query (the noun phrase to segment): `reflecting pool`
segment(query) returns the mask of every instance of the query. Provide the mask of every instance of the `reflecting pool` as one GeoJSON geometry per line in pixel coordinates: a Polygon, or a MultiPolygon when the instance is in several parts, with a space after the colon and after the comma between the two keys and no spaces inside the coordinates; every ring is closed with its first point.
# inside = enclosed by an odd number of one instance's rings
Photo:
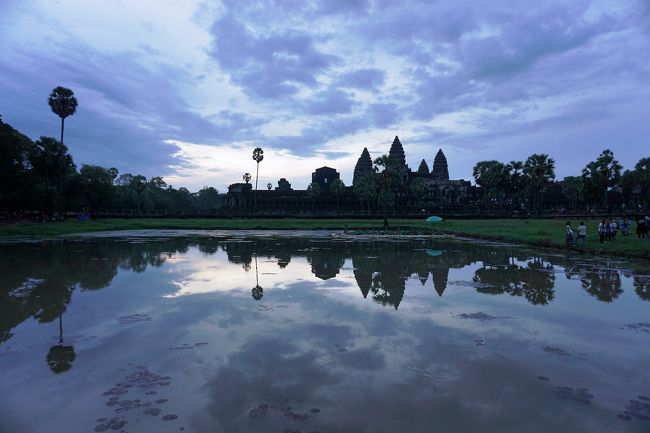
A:
{"type": "Polygon", "coordinates": [[[0,433],[153,432],[377,433],[469,432],[650,432],[650,268],[647,262],[580,256],[487,243],[433,239],[384,239],[336,237],[326,233],[286,236],[143,232],[92,236],[58,242],[0,244],[0,433]]]}

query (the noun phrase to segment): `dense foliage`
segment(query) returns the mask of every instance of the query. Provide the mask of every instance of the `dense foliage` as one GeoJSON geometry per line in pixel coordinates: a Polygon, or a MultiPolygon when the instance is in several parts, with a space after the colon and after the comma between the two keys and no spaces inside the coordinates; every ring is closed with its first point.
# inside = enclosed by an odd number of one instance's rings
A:
{"type": "Polygon", "coordinates": [[[42,137],[35,142],[0,120],[0,169],[0,212],[23,211],[39,212],[44,219],[58,215],[60,201],[63,212],[76,211],[93,216],[99,211],[128,211],[136,214],[153,211],[210,211],[220,206],[221,201],[217,189],[207,186],[194,194],[182,187],[177,189],[168,184],[160,177],[147,178],[142,175],[120,174],[116,168],[107,168],[94,165],[83,165],[78,169],[65,145],[52,137],[42,137]]]}

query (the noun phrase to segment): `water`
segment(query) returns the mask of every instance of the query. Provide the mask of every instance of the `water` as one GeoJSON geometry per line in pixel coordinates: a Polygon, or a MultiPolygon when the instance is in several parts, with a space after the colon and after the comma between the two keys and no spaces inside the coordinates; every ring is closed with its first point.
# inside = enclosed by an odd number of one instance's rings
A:
{"type": "Polygon", "coordinates": [[[220,232],[204,238],[188,231],[150,234],[128,233],[119,238],[100,236],[59,243],[0,244],[0,432],[277,432],[650,432],[650,270],[647,263],[554,253],[484,243],[431,240],[332,240],[325,232],[313,237],[230,237],[220,232]]]}

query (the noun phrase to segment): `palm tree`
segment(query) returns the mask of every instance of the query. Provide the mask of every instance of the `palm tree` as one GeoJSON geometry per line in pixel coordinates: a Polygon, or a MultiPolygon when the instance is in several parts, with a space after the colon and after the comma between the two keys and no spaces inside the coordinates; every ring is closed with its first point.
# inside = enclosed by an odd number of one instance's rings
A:
{"type": "Polygon", "coordinates": [[[541,212],[543,195],[544,188],[555,178],[555,161],[546,154],[534,154],[529,156],[524,165],[523,172],[527,179],[533,194],[533,200],[538,216],[541,212]]]}
{"type": "Polygon", "coordinates": [[[255,192],[254,207],[254,212],[255,214],[257,199],[258,182],[259,172],[259,164],[264,158],[263,154],[263,150],[259,147],[258,147],[253,150],[252,158],[256,161],[257,165],[256,180],[255,188],[256,194],[255,192]]]}
{"type": "Polygon", "coordinates": [[[315,207],[315,202],[321,192],[321,188],[319,184],[315,182],[313,182],[309,184],[307,188],[307,192],[308,196],[312,199],[312,208],[314,211],[315,207]]]}
{"type": "Polygon", "coordinates": [[[247,172],[242,175],[242,178],[245,182],[247,184],[249,183],[252,177],[250,173],[247,172]]]}
{"type": "MultiPolygon", "coordinates": [[[[59,86],[51,91],[48,99],[48,103],[52,111],[61,118],[61,137],[60,142],[63,146],[64,126],[64,122],[65,118],[75,114],[78,102],[74,95],[73,90],[59,86]]],[[[62,219],[63,214],[62,195],[64,170],[62,167],[59,180],[59,218],[62,219]]]]}
{"type": "Polygon", "coordinates": [[[330,187],[331,192],[336,196],[337,206],[337,214],[339,211],[339,203],[340,197],[345,191],[345,186],[344,182],[339,179],[335,179],[332,183],[330,187]]]}
{"type": "Polygon", "coordinates": [[[399,175],[397,167],[397,161],[387,155],[383,155],[374,160],[374,171],[379,174],[380,196],[383,202],[383,226],[385,231],[388,227],[387,213],[389,201],[392,201],[394,191],[398,184],[399,180],[399,175]]]}
{"type": "Polygon", "coordinates": [[[267,183],[267,190],[271,191],[270,190],[272,189],[272,185],[271,183],[267,183]]]}

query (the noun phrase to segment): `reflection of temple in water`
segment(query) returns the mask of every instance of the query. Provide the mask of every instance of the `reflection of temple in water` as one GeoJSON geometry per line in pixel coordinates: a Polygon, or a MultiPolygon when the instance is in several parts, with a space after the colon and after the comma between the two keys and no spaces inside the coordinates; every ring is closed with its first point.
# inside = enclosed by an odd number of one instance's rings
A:
{"type": "MultiPolygon", "coordinates": [[[[465,245],[452,244],[446,250],[438,243],[441,255],[426,254],[426,243],[385,241],[333,243],[323,242],[316,248],[308,238],[285,238],[269,240],[237,240],[171,238],[136,244],[127,240],[72,242],[44,246],[19,244],[5,246],[6,252],[0,261],[0,300],[4,309],[0,312],[0,343],[10,339],[14,328],[32,316],[41,323],[51,323],[63,316],[75,290],[98,290],[109,285],[120,269],[141,273],[150,267],[161,267],[171,258],[194,247],[208,257],[220,251],[226,254],[229,262],[241,265],[243,269],[249,270],[256,255],[276,261],[280,269],[290,269],[292,257],[302,257],[310,263],[312,275],[324,280],[337,278],[347,258],[352,262],[354,279],[363,297],[397,309],[404,298],[408,279],[416,280],[440,296],[447,291],[450,269],[459,269],[475,263],[473,284],[477,292],[489,295],[507,294],[522,297],[532,304],[545,306],[555,298],[556,266],[563,266],[565,278],[578,280],[586,293],[603,302],[612,302],[622,295],[622,274],[612,264],[588,262],[584,263],[559,257],[531,257],[518,249],[496,248],[480,244],[465,245]]],[[[650,301],[650,277],[631,270],[626,277],[632,278],[634,290],[640,299],[650,301]]],[[[47,360],[57,369],[74,359],[73,355],[55,348],[47,360]]],[[[252,295],[260,299],[263,292],[258,281],[252,295]]]]}

